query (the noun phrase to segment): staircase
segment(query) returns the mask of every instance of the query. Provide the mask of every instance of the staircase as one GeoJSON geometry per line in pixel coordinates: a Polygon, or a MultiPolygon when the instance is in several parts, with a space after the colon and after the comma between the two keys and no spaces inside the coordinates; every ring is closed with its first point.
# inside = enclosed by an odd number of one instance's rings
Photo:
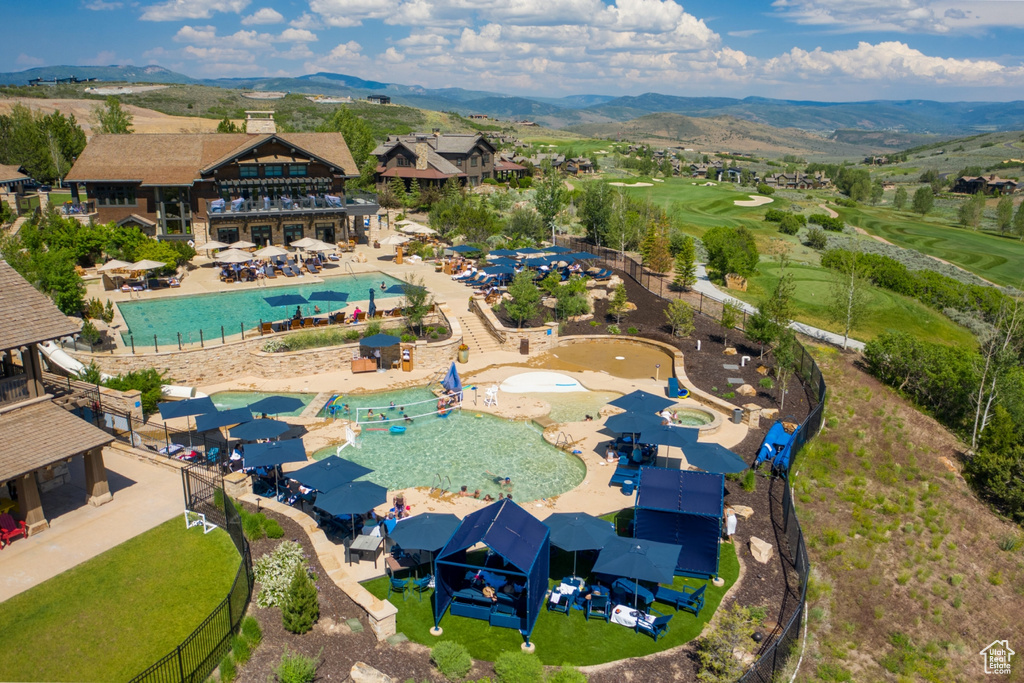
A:
{"type": "Polygon", "coordinates": [[[458,316],[463,331],[464,343],[468,345],[472,354],[493,352],[502,350],[499,343],[476,314],[467,311],[464,315],[458,316]]]}
{"type": "Polygon", "coordinates": [[[17,218],[14,222],[8,229],[9,234],[13,236],[17,235],[23,225],[29,220],[29,216],[22,216],[17,218]]]}

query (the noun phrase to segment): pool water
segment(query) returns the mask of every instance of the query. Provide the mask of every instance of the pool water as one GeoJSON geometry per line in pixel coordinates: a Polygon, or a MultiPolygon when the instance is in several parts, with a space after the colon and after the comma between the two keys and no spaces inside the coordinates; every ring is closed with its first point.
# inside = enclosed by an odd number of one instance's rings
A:
{"type": "Polygon", "coordinates": [[[251,404],[269,396],[284,396],[298,399],[303,402],[303,406],[295,411],[280,413],[279,416],[298,416],[312,401],[317,394],[311,393],[251,392],[227,391],[213,394],[210,398],[219,411],[246,407],[251,404]]]}
{"type": "Polygon", "coordinates": [[[672,411],[676,414],[678,420],[677,424],[685,426],[703,426],[709,424],[714,421],[714,416],[704,410],[694,409],[680,409],[672,411]]]}
{"type": "Polygon", "coordinates": [[[620,397],[620,393],[604,391],[584,391],[578,392],[555,393],[551,392],[534,392],[516,395],[533,399],[537,399],[547,402],[551,407],[549,418],[556,422],[564,422],[583,421],[587,415],[591,415],[595,420],[599,418],[599,412],[607,403],[620,397]]]}
{"type": "MultiPolygon", "coordinates": [[[[155,335],[161,347],[177,346],[179,332],[183,343],[199,343],[201,329],[206,343],[220,343],[222,325],[226,336],[239,335],[243,325],[247,333],[253,332],[260,322],[279,320],[293,316],[296,307],[273,307],[266,303],[265,297],[297,294],[306,298],[314,292],[332,290],[348,296],[347,302],[366,302],[371,286],[384,309],[394,307],[388,300],[403,297],[402,281],[382,273],[329,276],[321,283],[261,287],[237,291],[123,302],[117,304],[127,326],[121,336],[126,344],[133,335],[136,347],[152,345],[155,335]],[[379,290],[382,280],[387,286],[386,291],[379,290]]],[[[324,312],[341,310],[347,303],[316,301],[302,307],[303,314],[312,315],[315,304],[324,312]]]]}
{"type": "MultiPolygon", "coordinates": [[[[463,484],[472,492],[477,489],[496,498],[503,490],[493,481],[496,476],[511,477],[513,498],[523,503],[564,493],[582,482],[587,469],[578,457],[555,448],[543,440],[541,429],[533,422],[512,421],[467,410],[453,412],[445,419],[432,414],[415,418],[412,424],[398,422],[362,425],[363,431],[357,440],[360,448],[346,447],[339,456],[375,470],[365,478],[394,490],[436,484],[438,473],[444,480],[444,488],[457,492],[463,484]],[[388,424],[406,424],[407,430],[402,434],[392,434],[387,430],[388,424]]],[[[368,408],[379,408],[394,400],[396,407],[393,411],[385,409],[387,415],[397,417],[399,407],[405,407],[411,416],[435,411],[434,396],[427,389],[420,389],[346,396],[342,400],[364,420],[368,408]],[[418,405],[408,405],[417,401],[429,401],[418,405]]],[[[337,453],[337,444],[316,451],[313,457],[318,460],[337,453]]]]}

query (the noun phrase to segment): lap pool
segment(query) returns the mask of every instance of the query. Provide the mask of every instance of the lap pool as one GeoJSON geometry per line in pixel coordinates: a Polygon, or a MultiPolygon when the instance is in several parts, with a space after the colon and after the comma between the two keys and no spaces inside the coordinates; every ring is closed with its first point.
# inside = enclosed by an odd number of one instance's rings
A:
{"type": "MultiPolygon", "coordinates": [[[[393,434],[387,431],[388,424],[404,424],[400,422],[362,425],[363,432],[358,438],[359,448],[348,447],[340,452],[340,456],[375,470],[365,478],[394,490],[420,486],[429,487],[436,483],[438,474],[445,478],[444,487],[457,492],[464,484],[471,493],[477,489],[496,497],[502,490],[494,481],[494,476],[511,477],[513,498],[521,503],[559,495],[579,485],[585,477],[586,467],[578,457],[555,448],[543,440],[541,429],[533,422],[512,421],[476,412],[470,406],[445,418],[429,415],[415,418],[404,434],[393,434]]],[[[366,408],[386,406],[393,400],[397,408],[385,411],[389,418],[398,416],[399,407],[404,407],[409,414],[415,415],[435,410],[431,402],[409,406],[418,401],[433,401],[433,394],[425,388],[390,392],[344,396],[339,401],[349,404],[352,417],[359,410],[360,421],[365,420],[366,408]]],[[[332,445],[316,452],[313,457],[318,460],[337,453],[337,445],[332,445]]]]}
{"type": "MultiPolygon", "coordinates": [[[[161,348],[177,346],[179,332],[183,344],[200,342],[200,328],[206,341],[219,343],[222,325],[226,336],[239,335],[243,325],[247,333],[254,330],[261,320],[269,321],[292,317],[296,307],[272,307],[265,302],[264,297],[297,294],[306,298],[312,293],[327,290],[339,292],[350,302],[368,300],[370,287],[374,288],[380,308],[392,308],[386,300],[404,296],[401,280],[379,272],[366,274],[342,275],[325,278],[323,282],[304,285],[269,286],[228,292],[168,297],[117,303],[128,328],[121,335],[126,344],[133,335],[136,348],[152,346],[155,335],[161,348]],[[381,282],[386,283],[386,291],[379,290],[381,282]]],[[[326,315],[327,310],[341,310],[346,303],[317,301],[302,307],[303,313],[313,314],[313,305],[318,305],[326,315]]]]}

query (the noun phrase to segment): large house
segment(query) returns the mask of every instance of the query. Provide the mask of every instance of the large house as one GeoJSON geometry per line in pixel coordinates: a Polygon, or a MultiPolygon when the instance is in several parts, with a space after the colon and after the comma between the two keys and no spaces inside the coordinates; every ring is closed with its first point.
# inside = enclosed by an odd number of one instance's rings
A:
{"type": "Polygon", "coordinates": [[[378,159],[376,178],[378,185],[385,184],[395,177],[401,178],[407,187],[414,178],[421,187],[441,186],[454,177],[462,185],[477,186],[484,180],[494,177],[496,148],[481,134],[442,134],[436,131],[432,134],[391,135],[385,142],[377,146],[372,152],[378,159]]]}
{"type": "Polygon", "coordinates": [[[1018,189],[1019,185],[1015,180],[1001,178],[995,175],[991,175],[987,178],[983,176],[962,176],[956,179],[951,191],[958,193],[975,194],[981,192],[987,194],[1012,194],[1018,189]]]}
{"type": "Polygon", "coordinates": [[[360,174],[341,133],[277,133],[271,112],[248,112],[246,134],[142,134],[93,136],[67,176],[78,204],[78,185],[84,183],[88,197],[87,209],[95,222],[135,225],[148,235],[163,240],[193,240],[198,246],[211,239],[227,243],[244,240],[259,244],[286,244],[308,236],[332,243],[352,238],[363,221],[350,222],[349,217],[375,215],[379,208],[375,194],[346,192],[345,181],[360,174]]]}
{"type": "Polygon", "coordinates": [[[826,188],[831,186],[831,180],[824,175],[820,170],[812,175],[800,172],[790,173],[778,173],[767,176],[763,181],[766,185],[774,188],[793,189],[811,189],[826,188]]]}

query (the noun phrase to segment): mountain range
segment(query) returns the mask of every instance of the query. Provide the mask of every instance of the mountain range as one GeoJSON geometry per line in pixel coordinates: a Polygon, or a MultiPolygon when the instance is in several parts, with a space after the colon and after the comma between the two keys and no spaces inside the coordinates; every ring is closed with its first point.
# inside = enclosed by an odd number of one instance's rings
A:
{"type": "Polygon", "coordinates": [[[111,66],[61,66],[39,67],[20,72],[0,73],[0,84],[25,85],[32,78],[50,79],[74,76],[114,82],[193,84],[236,89],[295,92],[360,98],[372,94],[389,95],[395,103],[433,110],[453,111],[463,114],[480,113],[507,119],[527,119],[555,128],[592,124],[606,124],[627,121],[655,113],[671,113],[700,118],[729,117],[774,126],[825,132],[846,129],[922,134],[954,135],[1024,129],[1024,101],[1002,102],[942,102],[927,100],[881,100],[858,102],[821,102],[762,98],[684,97],[654,93],[631,96],[584,94],[557,98],[513,96],[497,92],[453,88],[429,89],[421,86],[379,82],[348,75],[322,72],[297,77],[198,79],[157,66],[111,66]]]}

